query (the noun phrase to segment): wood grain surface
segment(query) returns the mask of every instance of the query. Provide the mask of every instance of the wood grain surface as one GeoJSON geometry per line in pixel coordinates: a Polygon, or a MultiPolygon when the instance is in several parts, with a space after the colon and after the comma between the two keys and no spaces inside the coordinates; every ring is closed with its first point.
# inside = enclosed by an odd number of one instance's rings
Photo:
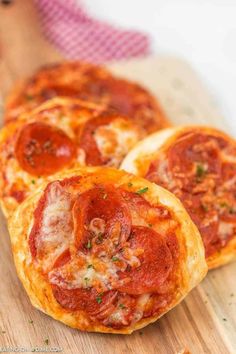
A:
{"type": "MultiPolygon", "coordinates": [[[[128,336],[86,333],[71,329],[33,308],[24,290],[17,277],[12,257],[9,237],[4,218],[0,212],[0,277],[1,281],[0,296],[0,352],[4,350],[12,353],[16,347],[27,351],[60,350],[64,353],[81,354],[171,354],[184,353],[199,354],[203,353],[216,354],[236,353],[236,263],[228,265],[210,272],[202,283],[190,293],[183,302],[154,324],[147,327],[128,336]]],[[[226,122],[218,110],[215,103],[209,95],[195,72],[184,61],[171,57],[159,57],[119,64],[113,64],[109,67],[116,73],[128,78],[139,81],[150,89],[159,99],[173,124],[208,124],[227,130],[226,122]]],[[[3,105],[5,95],[16,79],[20,79],[30,74],[41,65],[62,58],[42,37],[37,22],[36,15],[30,0],[20,1],[16,0],[13,7],[0,8],[0,95],[3,105]]]]}

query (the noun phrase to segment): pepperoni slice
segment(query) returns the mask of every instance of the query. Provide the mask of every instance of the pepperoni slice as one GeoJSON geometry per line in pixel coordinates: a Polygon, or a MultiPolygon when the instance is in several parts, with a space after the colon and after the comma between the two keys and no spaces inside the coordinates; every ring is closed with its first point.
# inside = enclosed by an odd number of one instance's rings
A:
{"type": "Polygon", "coordinates": [[[194,162],[207,164],[207,172],[213,174],[219,173],[221,169],[221,165],[219,157],[219,146],[217,141],[206,135],[202,134],[189,133],[181,137],[170,149],[168,153],[169,158],[169,162],[171,170],[176,169],[176,165],[181,172],[191,172],[193,167],[194,162]]]}
{"type": "Polygon", "coordinates": [[[76,146],[66,134],[61,130],[57,128],[41,122],[35,122],[24,126],[19,135],[15,147],[15,151],[16,157],[22,169],[31,174],[37,176],[41,175],[44,176],[53,174],[71,164],[76,155],[76,146]]]}
{"type": "Polygon", "coordinates": [[[77,93],[77,92],[76,88],[67,86],[53,85],[41,89],[43,90],[40,92],[40,96],[42,100],[43,101],[48,100],[57,96],[63,97],[75,97],[77,93]]]}
{"type": "Polygon", "coordinates": [[[23,190],[14,190],[14,185],[10,192],[10,196],[14,198],[18,203],[22,203],[25,198],[25,191],[23,190]]]}
{"type": "Polygon", "coordinates": [[[94,137],[94,134],[97,128],[103,125],[107,125],[113,121],[117,116],[118,115],[114,115],[110,114],[112,115],[103,115],[90,120],[84,125],[83,129],[80,134],[79,141],[79,147],[83,149],[85,151],[86,157],[86,164],[92,166],[104,165],[108,162],[102,155],[97,145],[96,141],[94,137]]]}
{"type": "Polygon", "coordinates": [[[147,223],[152,223],[152,221],[154,221],[168,219],[171,217],[170,212],[165,208],[161,206],[154,206],[156,207],[151,206],[149,202],[136,193],[120,190],[120,192],[125,200],[128,206],[133,212],[140,217],[145,219],[147,223]]]}
{"type": "Polygon", "coordinates": [[[71,260],[71,257],[70,250],[68,249],[64,251],[56,260],[54,264],[53,268],[56,268],[61,267],[67,263],[71,260]]]}
{"type": "Polygon", "coordinates": [[[97,317],[101,319],[108,317],[110,313],[115,309],[114,304],[116,300],[117,296],[117,291],[114,290],[103,293],[98,293],[95,288],[90,288],[82,289],[84,288],[70,289],[64,289],[56,285],[52,285],[52,288],[54,296],[60,305],[65,308],[72,311],[81,310],[86,311],[90,316],[97,317]]]}
{"type": "Polygon", "coordinates": [[[159,289],[168,277],[173,267],[173,259],[170,250],[163,237],[150,228],[139,226],[133,226],[130,241],[130,247],[134,249],[142,249],[143,253],[139,257],[141,263],[139,267],[135,268],[129,268],[124,272],[119,272],[120,279],[125,279],[124,285],[118,287],[118,290],[130,294],[134,294],[134,295],[152,292],[158,292],[159,289]]]}
{"type": "Polygon", "coordinates": [[[106,102],[113,109],[120,113],[133,119],[149,133],[150,133],[166,126],[166,120],[163,113],[156,103],[152,96],[148,94],[146,90],[134,83],[131,83],[124,80],[111,77],[107,77],[104,79],[97,79],[88,81],[80,92],[83,94],[79,97],[97,101],[97,100],[106,102]]]}
{"type": "Polygon", "coordinates": [[[124,200],[118,191],[112,185],[100,185],[78,196],[73,208],[74,229],[76,240],[77,248],[81,248],[84,250],[91,250],[92,252],[106,246],[105,240],[108,239],[110,251],[108,248],[106,252],[111,252],[112,248],[120,248],[129,236],[131,228],[131,217],[130,212],[124,200]]]}

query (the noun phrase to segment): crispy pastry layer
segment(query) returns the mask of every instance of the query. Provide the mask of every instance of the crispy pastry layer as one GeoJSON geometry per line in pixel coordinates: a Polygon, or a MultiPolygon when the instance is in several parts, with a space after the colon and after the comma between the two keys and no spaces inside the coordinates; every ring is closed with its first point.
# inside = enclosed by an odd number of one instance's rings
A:
{"type": "Polygon", "coordinates": [[[18,207],[9,223],[9,227],[15,262],[18,274],[34,306],[56,319],[72,327],[87,331],[128,334],[155,321],[181,301],[205,276],[207,269],[201,237],[196,227],[178,199],[168,191],[146,180],[121,171],[108,168],[91,167],[71,170],[57,176],[53,182],[45,183],[18,207]]]}
{"type": "Polygon", "coordinates": [[[207,261],[209,268],[215,268],[227,263],[236,258],[236,142],[230,137],[222,132],[209,127],[179,127],[167,129],[151,135],[138,144],[127,156],[120,168],[146,178],[166,188],[172,192],[182,201],[193,220],[200,230],[205,246],[207,261]]]}

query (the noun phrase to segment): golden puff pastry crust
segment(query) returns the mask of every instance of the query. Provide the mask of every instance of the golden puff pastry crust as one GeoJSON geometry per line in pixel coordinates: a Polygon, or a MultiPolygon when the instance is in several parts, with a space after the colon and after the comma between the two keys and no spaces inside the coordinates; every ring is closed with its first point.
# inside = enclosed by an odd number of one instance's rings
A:
{"type": "Polygon", "coordinates": [[[146,89],[139,85],[113,76],[109,71],[104,68],[86,63],[78,62],[64,62],[43,67],[25,82],[21,83],[14,88],[7,99],[5,117],[6,122],[12,119],[18,118],[21,113],[31,110],[43,102],[56,96],[74,97],[91,102],[97,102],[113,109],[120,113],[130,117],[141,127],[148,133],[158,130],[169,125],[167,118],[156,100],[146,89]]]}
{"type": "Polygon", "coordinates": [[[176,305],[200,282],[207,272],[203,246],[200,234],[179,200],[168,191],[146,180],[115,169],[96,167],[88,167],[69,171],[57,176],[53,182],[45,183],[18,207],[9,223],[9,227],[15,263],[18,274],[33,305],[40,310],[71,327],[86,331],[128,334],[155,321],[176,305]]]}
{"type": "Polygon", "coordinates": [[[73,168],[88,165],[105,165],[117,167],[128,152],[141,138],[145,136],[145,132],[130,119],[117,113],[104,110],[104,106],[70,98],[53,98],[32,111],[24,114],[18,119],[10,122],[0,131],[0,199],[4,213],[8,218],[14,209],[33,191],[38,187],[47,176],[51,176],[68,168],[73,168]]]}
{"type": "Polygon", "coordinates": [[[207,261],[209,268],[216,268],[236,259],[236,141],[226,134],[213,128],[202,126],[185,126],[166,129],[151,135],[135,146],[126,157],[121,165],[121,169],[134,173],[160,185],[172,192],[181,200],[201,233],[205,247],[207,261]]]}

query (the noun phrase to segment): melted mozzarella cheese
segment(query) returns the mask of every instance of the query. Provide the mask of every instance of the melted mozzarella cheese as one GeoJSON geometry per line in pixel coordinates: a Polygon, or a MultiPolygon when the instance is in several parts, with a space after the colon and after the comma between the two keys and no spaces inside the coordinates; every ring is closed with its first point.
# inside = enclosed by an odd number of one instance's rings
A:
{"type": "Polygon", "coordinates": [[[136,322],[140,320],[143,316],[144,311],[147,304],[150,298],[150,294],[146,293],[148,294],[143,294],[138,297],[138,299],[136,307],[134,314],[134,320],[132,321],[136,322]]]}
{"type": "Polygon", "coordinates": [[[36,246],[39,252],[39,254],[42,249],[43,259],[43,265],[44,269],[48,269],[53,263],[57,257],[59,255],[65,250],[69,247],[72,236],[72,225],[71,202],[71,196],[61,186],[59,182],[55,182],[51,184],[51,185],[46,197],[46,206],[43,212],[42,223],[40,233],[37,238],[36,246]]]}
{"type": "Polygon", "coordinates": [[[221,149],[220,154],[222,161],[229,163],[231,163],[236,164],[236,157],[234,153],[233,154],[229,151],[227,151],[227,148],[226,150],[222,150],[221,149]]]}
{"type": "Polygon", "coordinates": [[[235,176],[228,180],[223,184],[223,188],[228,189],[226,190],[230,190],[233,186],[234,187],[236,183],[236,174],[235,176]]]}
{"type": "Polygon", "coordinates": [[[5,187],[5,194],[7,195],[11,192],[12,188],[17,190],[16,191],[24,190],[23,191],[25,192],[26,196],[31,192],[41,185],[43,181],[43,177],[35,177],[24,171],[20,166],[18,162],[15,158],[11,158],[7,160],[6,164],[6,168],[5,170],[7,183],[5,187]]]}
{"type": "Polygon", "coordinates": [[[65,133],[72,139],[76,138],[73,130],[71,126],[71,117],[65,114],[62,114],[62,112],[60,108],[59,109],[45,110],[47,111],[43,112],[44,117],[44,121],[51,125],[53,125],[56,127],[62,128],[65,133]]]}
{"type": "Polygon", "coordinates": [[[166,159],[162,159],[158,164],[157,169],[157,171],[152,174],[152,179],[155,180],[155,173],[157,176],[158,180],[163,181],[161,182],[165,185],[168,185],[168,188],[172,189],[176,187],[176,183],[168,169],[168,162],[166,159]]]}
{"type": "Polygon", "coordinates": [[[104,291],[112,289],[112,284],[116,282],[118,278],[117,273],[118,269],[115,263],[111,259],[103,258],[99,263],[99,259],[95,258],[90,255],[86,255],[82,253],[80,253],[69,262],[63,266],[59,268],[52,270],[49,274],[49,279],[51,283],[55,284],[67,289],[86,288],[95,287],[100,291],[104,291]]]}
{"type": "Polygon", "coordinates": [[[219,227],[218,231],[220,236],[223,240],[226,239],[227,239],[227,237],[233,234],[235,229],[236,229],[236,225],[235,224],[221,221],[220,220],[219,227]]]}
{"type": "Polygon", "coordinates": [[[105,221],[103,219],[99,218],[95,218],[91,220],[89,226],[89,230],[94,234],[97,236],[100,234],[103,234],[105,231],[105,221]]]}
{"type": "Polygon", "coordinates": [[[131,123],[123,119],[116,119],[115,121],[105,126],[101,126],[96,129],[94,137],[99,150],[104,158],[109,160],[108,165],[114,166],[118,167],[121,161],[134,145],[139,141],[140,135],[137,129],[135,129],[131,123]]]}
{"type": "Polygon", "coordinates": [[[117,323],[121,324],[125,326],[126,325],[128,325],[128,322],[126,318],[125,319],[125,314],[126,314],[125,310],[120,308],[116,308],[109,317],[108,323],[109,322],[110,323],[117,323]]]}

